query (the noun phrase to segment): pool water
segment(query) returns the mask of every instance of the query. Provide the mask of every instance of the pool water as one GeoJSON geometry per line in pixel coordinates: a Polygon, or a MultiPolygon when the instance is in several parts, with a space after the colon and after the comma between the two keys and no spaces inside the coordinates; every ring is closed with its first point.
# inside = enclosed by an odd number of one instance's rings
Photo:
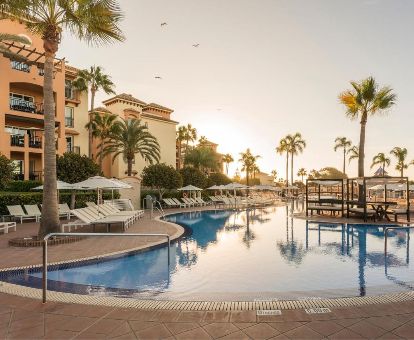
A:
{"type": "MultiPolygon", "coordinates": [[[[176,223],[192,230],[189,235],[172,244],[170,250],[170,266],[167,260],[167,246],[148,251],[81,266],[72,266],[48,272],[48,289],[77,292],[83,294],[95,294],[166,299],[184,299],[251,300],[265,298],[311,298],[370,295],[391,292],[411,290],[414,285],[414,267],[409,261],[414,252],[409,246],[409,234],[404,230],[399,229],[389,233],[387,257],[385,261],[383,227],[344,224],[315,223],[293,218],[294,206],[288,206],[236,211],[209,211],[182,213],[167,216],[166,220],[176,223]]],[[[41,273],[34,272],[28,274],[8,277],[6,281],[39,287],[41,273]]]]}

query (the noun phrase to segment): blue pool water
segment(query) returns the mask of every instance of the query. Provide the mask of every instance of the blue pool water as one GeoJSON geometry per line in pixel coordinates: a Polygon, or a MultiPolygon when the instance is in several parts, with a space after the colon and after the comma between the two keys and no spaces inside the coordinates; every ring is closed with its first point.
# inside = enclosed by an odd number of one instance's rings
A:
{"type": "MultiPolygon", "coordinates": [[[[391,231],[388,241],[388,251],[387,262],[384,257],[383,227],[339,224],[315,223],[293,218],[293,206],[239,211],[210,211],[183,213],[167,216],[167,220],[192,229],[192,233],[171,245],[170,265],[167,264],[167,246],[161,247],[153,250],[77,267],[73,266],[49,272],[49,289],[87,294],[105,294],[122,296],[179,299],[194,299],[213,298],[230,300],[268,298],[279,298],[357,296],[409,290],[414,286],[414,266],[409,262],[414,252],[409,246],[409,234],[402,230],[391,231]]],[[[29,273],[8,277],[6,281],[39,287],[41,273],[29,273]]]]}

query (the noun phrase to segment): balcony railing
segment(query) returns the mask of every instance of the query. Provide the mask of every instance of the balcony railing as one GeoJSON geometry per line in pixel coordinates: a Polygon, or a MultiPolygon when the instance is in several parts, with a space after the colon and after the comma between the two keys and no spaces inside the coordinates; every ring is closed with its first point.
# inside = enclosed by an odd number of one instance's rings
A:
{"type": "Polygon", "coordinates": [[[43,105],[43,103],[35,103],[23,99],[10,97],[10,109],[17,111],[32,113],[39,114],[44,114],[43,105]]]}
{"type": "Polygon", "coordinates": [[[22,135],[11,135],[11,146],[24,147],[25,142],[24,141],[24,136],[22,135]]]}
{"type": "Polygon", "coordinates": [[[42,148],[42,143],[40,138],[36,137],[32,138],[30,138],[29,141],[29,147],[34,148],[42,148]]]}
{"type": "Polygon", "coordinates": [[[33,180],[40,181],[42,180],[42,171],[31,171],[29,174],[29,180],[33,180]]]}
{"type": "Polygon", "coordinates": [[[13,176],[13,180],[17,180],[22,181],[24,180],[24,174],[22,173],[15,173],[13,176]]]}
{"type": "Polygon", "coordinates": [[[65,87],[65,98],[69,100],[75,101],[79,101],[79,91],[74,89],[75,88],[69,87],[65,87]]]}
{"type": "Polygon", "coordinates": [[[73,153],[81,155],[80,154],[80,147],[78,146],[73,146],[69,144],[67,144],[67,147],[66,152],[69,153],[73,153]]]}
{"type": "Polygon", "coordinates": [[[28,73],[30,73],[30,65],[29,65],[24,62],[15,61],[11,61],[11,67],[12,69],[28,73]]]}
{"type": "Polygon", "coordinates": [[[65,127],[73,128],[74,126],[74,118],[72,117],[65,117],[65,127]]]}

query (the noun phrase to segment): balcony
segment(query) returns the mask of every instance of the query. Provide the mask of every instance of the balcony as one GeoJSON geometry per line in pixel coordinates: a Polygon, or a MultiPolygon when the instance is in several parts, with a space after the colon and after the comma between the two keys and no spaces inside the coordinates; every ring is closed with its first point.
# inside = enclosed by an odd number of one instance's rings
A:
{"type": "Polygon", "coordinates": [[[24,174],[22,173],[15,173],[13,176],[13,180],[19,181],[23,181],[24,179],[24,174]]]}
{"type": "Polygon", "coordinates": [[[24,135],[11,135],[11,144],[9,145],[19,147],[24,147],[25,145],[24,135]]]}
{"type": "Polygon", "coordinates": [[[34,137],[36,138],[29,138],[29,147],[34,148],[42,148],[42,143],[40,138],[38,137],[34,137]]]}
{"type": "Polygon", "coordinates": [[[10,103],[10,109],[13,110],[23,112],[38,114],[44,114],[43,105],[43,103],[33,103],[33,102],[18,98],[14,98],[10,97],[9,99],[10,103]]]}
{"type": "Polygon", "coordinates": [[[42,181],[42,171],[30,171],[29,176],[29,180],[38,181],[42,181]]]}
{"type": "Polygon", "coordinates": [[[31,69],[30,65],[29,65],[24,62],[15,61],[11,61],[11,68],[15,70],[23,72],[30,73],[30,69],[31,69]]]}
{"type": "Polygon", "coordinates": [[[78,146],[72,146],[72,145],[68,143],[67,145],[67,149],[66,152],[69,153],[74,153],[80,155],[80,147],[78,146]]]}
{"type": "Polygon", "coordinates": [[[74,118],[72,117],[65,117],[65,127],[72,128],[74,127],[74,118]]]}

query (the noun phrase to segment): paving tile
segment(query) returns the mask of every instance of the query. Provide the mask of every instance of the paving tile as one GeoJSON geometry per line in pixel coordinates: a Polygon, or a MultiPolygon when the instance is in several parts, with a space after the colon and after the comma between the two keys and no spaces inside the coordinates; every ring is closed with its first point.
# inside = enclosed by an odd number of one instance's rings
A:
{"type": "Polygon", "coordinates": [[[32,339],[45,337],[43,324],[39,326],[22,329],[17,329],[8,333],[8,338],[11,339],[32,339]]]}
{"type": "Polygon", "coordinates": [[[232,311],[230,317],[230,322],[256,322],[256,311],[232,311]]]}
{"type": "Polygon", "coordinates": [[[278,322],[283,321],[285,320],[285,316],[282,314],[280,315],[257,315],[257,322],[278,322]]]}
{"type": "Polygon", "coordinates": [[[101,333],[97,333],[91,332],[86,331],[88,332],[79,333],[81,334],[77,335],[75,339],[79,340],[84,339],[104,339],[105,337],[106,336],[101,333]]]}
{"type": "Polygon", "coordinates": [[[389,317],[400,322],[404,323],[408,322],[414,319],[414,314],[400,314],[398,315],[393,315],[389,317]]]}
{"type": "Polygon", "coordinates": [[[11,321],[10,320],[12,314],[13,313],[10,312],[6,313],[0,314],[0,325],[7,324],[11,321]]]}
{"type": "Polygon", "coordinates": [[[175,335],[175,338],[178,339],[189,339],[193,340],[195,339],[199,340],[206,339],[211,339],[211,338],[207,332],[203,329],[200,327],[195,329],[175,335]]]}
{"type": "Polygon", "coordinates": [[[231,333],[239,331],[240,330],[236,326],[231,323],[228,323],[221,322],[217,323],[212,323],[203,327],[211,337],[216,338],[222,337],[231,333]]]}
{"type": "Polygon", "coordinates": [[[229,322],[230,316],[230,312],[224,311],[207,311],[205,314],[203,321],[206,322],[229,322]]]}
{"type": "Polygon", "coordinates": [[[77,331],[79,332],[84,330],[98,320],[94,318],[80,317],[74,317],[70,319],[69,318],[68,322],[64,322],[59,324],[56,329],[73,331],[77,331]]]}
{"type": "Polygon", "coordinates": [[[385,330],[390,331],[402,325],[403,323],[387,316],[384,316],[380,317],[372,317],[365,320],[377,327],[380,327],[385,330]]]}
{"type": "Polygon", "coordinates": [[[356,323],[362,320],[361,318],[346,318],[344,319],[335,319],[335,321],[334,322],[339,324],[340,325],[344,327],[347,327],[356,323]]]}
{"type": "MultiPolygon", "coordinates": [[[[132,333],[133,333],[133,331],[131,327],[127,321],[122,321],[120,325],[111,331],[108,335],[108,337],[113,338],[121,336],[125,334],[132,333]]],[[[134,336],[135,338],[135,335],[134,336]]]]}
{"type": "Polygon", "coordinates": [[[139,331],[158,325],[159,323],[151,321],[130,321],[128,322],[131,328],[134,332],[139,331]]]}
{"type": "Polygon", "coordinates": [[[253,339],[268,339],[275,336],[280,334],[280,332],[274,328],[265,323],[259,323],[255,325],[247,328],[243,330],[243,332],[253,339]]]}
{"type": "Polygon", "coordinates": [[[173,323],[164,323],[164,325],[168,328],[170,332],[174,335],[199,327],[200,326],[196,323],[189,322],[191,323],[185,322],[175,322],[173,323]]]}
{"type": "Polygon", "coordinates": [[[231,333],[219,339],[224,339],[228,340],[232,339],[239,340],[249,340],[250,338],[250,337],[246,335],[243,331],[236,331],[238,332],[231,333]]]}
{"type": "Polygon", "coordinates": [[[105,318],[114,319],[121,319],[126,320],[130,319],[136,311],[135,309],[130,308],[126,308],[124,309],[115,309],[105,316],[105,318]]]}
{"type": "Polygon", "coordinates": [[[387,333],[386,333],[380,337],[376,339],[387,340],[393,340],[404,339],[390,332],[389,332],[387,333]]]}
{"type": "Polygon", "coordinates": [[[151,321],[155,321],[157,317],[157,311],[153,310],[134,310],[132,314],[128,317],[128,320],[151,321]]]}
{"type": "Polygon", "coordinates": [[[30,317],[23,319],[22,319],[15,321],[12,320],[10,325],[9,328],[11,332],[15,331],[16,330],[22,330],[28,328],[33,328],[38,326],[42,326],[42,328],[44,324],[44,320],[43,315],[38,315],[30,317]]]}
{"type": "Polygon", "coordinates": [[[313,321],[311,322],[306,324],[306,325],[322,335],[327,336],[338,332],[344,328],[340,325],[332,321],[313,321]]]}
{"type": "Polygon", "coordinates": [[[283,320],[288,321],[311,321],[311,315],[307,314],[304,310],[285,310],[287,311],[283,311],[282,314],[283,320]]]}
{"type": "Polygon", "coordinates": [[[184,311],[180,313],[176,321],[181,322],[200,322],[204,319],[205,313],[204,311],[184,311]]]}
{"type": "Polygon", "coordinates": [[[392,333],[398,336],[409,339],[414,337],[414,326],[408,325],[409,324],[405,324],[395,329],[390,333],[392,333]]]}
{"type": "Polygon", "coordinates": [[[386,333],[387,332],[383,329],[379,327],[375,326],[368,322],[364,320],[361,321],[350,326],[347,328],[359,334],[364,337],[369,338],[376,338],[386,333]]]}
{"type": "Polygon", "coordinates": [[[336,333],[329,336],[327,337],[330,339],[344,339],[348,340],[352,339],[354,340],[361,339],[365,339],[364,337],[357,333],[356,333],[349,329],[345,328],[344,329],[336,333]]]}
{"type": "Polygon", "coordinates": [[[49,332],[47,330],[46,332],[45,339],[55,340],[56,339],[71,339],[75,337],[78,333],[78,332],[69,331],[59,330],[53,330],[49,332]]]}
{"type": "Polygon", "coordinates": [[[123,323],[125,323],[125,322],[121,320],[107,319],[101,319],[90,327],[88,328],[88,332],[96,333],[107,334],[111,333],[113,331],[123,323]]]}
{"type": "Polygon", "coordinates": [[[251,323],[241,322],[233,322],[233,326],[234,325],[240,329],[241,330],[246,329],[244,328],[250,327],[256,324],[256,322],[251,323]]]}
{"type": "Polygon", "coordinates": [[[286,335],[282,334],[280,334],[276,336],[269,339],[280,340],[287,340],[289,339],[286,335]]]}
{"type": "Polygon", "coordinates": [[[162,324],[158,324],[156,325],[139,331],[135,331],[135,335],[140,339],[161,339],[166,338],[172,335],[170,331],[163,325],[162,324]]]}
{"type": "Polygon", "coordinates": [[[128,340],[137,339],[137,338],[133,332],[132,332],[125,334],[115,338],[111,338],[113,339],[122,340],[128,340]]]}
{"type": "Polygon", "coordinates": [[[159,311],[155,316],[154,314],[154,320],[156,320],[162,322],[172,322],[176,321],[180,314],[180,312],[179,311],[171,310],[161,310],[163,311],[159,311]]]}
{"type": "Polygon", "coordinates": [[[301,322],[271,322],[273,323],[268,323],[269,325],[277,330],[282,333],[286,332],[293,329],[297,328],[303,325],[305,323],[301,322]]]}
{"type": "Polygon", "coordinates": [[[284,335],[285,335],[291,339],[320,339],[324,338],[323,336],[305,325],[299,326],[301,327],[296,328],[284,333],[284,335]]]}

